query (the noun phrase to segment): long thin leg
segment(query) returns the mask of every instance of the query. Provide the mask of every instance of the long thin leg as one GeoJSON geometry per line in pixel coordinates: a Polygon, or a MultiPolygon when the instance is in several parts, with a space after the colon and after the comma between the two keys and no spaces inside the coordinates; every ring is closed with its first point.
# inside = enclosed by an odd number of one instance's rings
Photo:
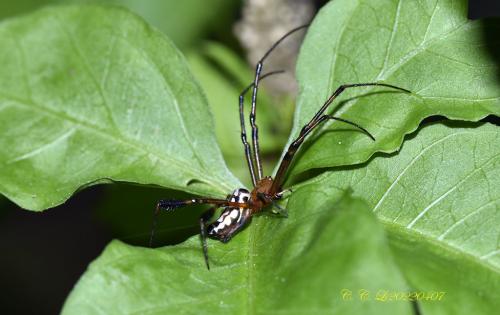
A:
{"type": "Polygon", "coordinates": [[[255,71],[255,76],[253,84],[251,112],[250,115],[250,123],[252,130],[252,143],[254,158],[257,170],[257,180],[259,180],[263,177],[262,166],[260,156],[259,146],[258,139],[258,127],[256,124],[256,112],[257,94],[259,82],[260,79],[264,61],[275,48],[286,38],[297,31],[304,28],[308,27],[310,25],[302,25],[290,31],[284,35],[277,41],[270,48],[259,61],[256,66],[255,71]]]}
{"type": "MultiPolygon", "coordinates": [[[[248,167],[251,177],[253,186],[256,187],[256,177],[254,168],[254,164],[253,160],[251,156],[251,151],[250,146],[247,141],[246,130],[244,119],[244,97],[248,90],[254,86],[253,82],[245,88],[239,95],[239,108],[241,131],[241,139],[243,144],[248,167]]],[[[261,80],[271,75],[275,74],[284,73],[283,69],[278,71],[273,71],[265,74],[261,76],[261,80]]]]}
{"type": "Polygon", "coordinates": [[[402,91],[408,93],[412,93],[409,90],[392,85],[383,83],[371,82],[373,83],[367,83],[347,84],[341,85],[328,99],[323,105],[320,109],[311,120],[311,122],[310,123],[319,118],[325,111],[333,101],[337,97],[348,88],[368,86],[380,86],[387,87],[402,91]]]}
{"type": "Polygon", "coordinates": [[[199,220],[200,228],[200,233],[202,244],[203,252],[206,264],[208,270],[210,270],[210,267],[208,257],[208,251],[206,229],[207,224],[213,216],[215,212],[216,208],[217,207],[214,207],[210,208],[201,215],[199,220]]]}
{"type": "Polygon", "coordinates": [[[161,210],[172,211],[178,208],[191,205],[200,204],[209,204],[217,206],[215,207],[231,206],[240,207],[244,207],[247,205],[228,201],[223,199],[201,198],[192,198],[194,199],[182,200],[160,200],[157,204],[154,212],[154,216],[153,220],[151,233],[150,237],[149,246],[152,247],[159,214],[161,210]]]}
{"type": "Polygon", "coordinates": [[[277,212],[273,211],[272,212],[272,213],[276,213],[283,217],[287,218],[288,217],[288,213],[287,209],[283,208],[276,202],[276,198],[274,198],[263,193],[257,192],[257,197],[261,200],[266,203],[270,203],[278,210],[277,212]]]}
{"type": "Polygon", "coordinates": [[[220,207],[223,206],[227,206],[232,204],[236,204],[233,206],[238,206],[241,204],[237,203],[231,202],[225,199],[201,198],[191,198],[193,199],[181,200],[162,200],[158,201],[157,205],[157,209],[161,210],[165,210],[169,211],[174,210],[181,207],[198,204],[210,204],[215,205],[220,207]]]}
{"type": "Polygon", "coordinates": [[[154,237],[157,225],[158,217],[160,211],[158,207],[156,207],[154,212],[153,214],[153,218],[152,222],[150,238],[149,243],[149,247],[152,248],[153,246],[154,237]]]}
{"type": "Polygon", "coordinates": [[[290,145],[281,161],[274,181],[270,191],[274,194],[280,190],[286,172],[296,152],[308,134],[317,126],[321,123],[329,119],[332,119],[340,121],[353,125],[364,132],[374,140],[374,137],[364,128],[354,123],[347,120],[329,115],[323,115],[324,112],[337,96],[341,94],[345,89],[354,87],[367,86],[381,86],[393,88],[404,92],[411,93],[410,91],[396,86],[382,83],[360,83],[356,84],[351,84],[341,85],[328,99],[310,121],[310,122],[303,127],[299,135],[290,145]]]}
{"type": "Polygon", "coordinates": [[[307,124],[301,131],[298,137],[291,143],[286,152],[281,162],[271,189],[271,194],[278,193],[278,189],[279,191],[286,172],[296,152],[307,136],[311,131],[323,122],[330,119],[335,120],[341,121],[354,126],[359,129],[366,134],[373,140],[376,140],[367,130],[360,126],[354,123],[347,120],[332,116],[328,115],[323,115],[318,119],[311,124],[307,124]]]}

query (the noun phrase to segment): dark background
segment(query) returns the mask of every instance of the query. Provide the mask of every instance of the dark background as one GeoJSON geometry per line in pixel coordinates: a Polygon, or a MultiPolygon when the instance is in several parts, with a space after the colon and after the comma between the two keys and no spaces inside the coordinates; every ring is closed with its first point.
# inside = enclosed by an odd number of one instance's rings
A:
{"type": "Polygon", "coordinates": [[[500,17],[500,0],[469,0],[469,10],[468,15],[470,19],[476,19],[490,17],[500,17]]]}

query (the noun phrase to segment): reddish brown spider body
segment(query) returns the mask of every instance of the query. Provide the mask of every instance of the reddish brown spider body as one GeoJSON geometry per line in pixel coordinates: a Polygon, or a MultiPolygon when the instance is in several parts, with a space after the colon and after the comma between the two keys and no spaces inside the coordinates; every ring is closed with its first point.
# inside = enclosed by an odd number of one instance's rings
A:
{"type": "Polygon", "coordinates": [[[260,212],[264,208],[272,203],[272,200],[278,199],[280,198],[275,191],[272,190],[272,186],[274,182],[271,176],[267,176],[257,181],[256,185],[252,191],[251,196],[252,208],[255,209],[255,213],[260,212]]]}
{"type": "MultiPolygon", "coordinates": [[[[288,147],[280,163],[274,179],[269,176],[264,177],[259,153],[258,130],[256,123],[256,109],[259,80],[282,71],[276,71],[261,75],[263,62],[275,47],[288,36],[296,31],[307,27],[307,25],[292,30],[279,39],[265,54],[257,64],[253,83],[243,90],[239,98],[239,107],[241,130],[241,138],[244,148],[245,155],[253,186],[251,191],[244,188],[237,189],[225,199],[201,198],[196,198],[185,200],[160,200],[157,204],[155,216],[162,210],[170,211],[180,207],[196,204],[208,204],[213,205],[201,217],[199,221],[203,247],[203,251],[207,267],[209,267],[206,238],[212,238],[225,243],[250,223],[253,215],[260,213],[272,205],[282,211],[286,211],[274,203],[281,198],[283,193],[282,186],[288,169],[295,154],[305,139],[313,129],[328,120],[335,120],[350,124],[369,136],[372,140],[376,140],[366,129],[348,120],[326,114],[325,112],[335,98],[348,88],[367,86],[382,86],[410,93],[408,90],[395,86],[383,83],[362,83],[341,85],[332,94],[313,117],[301,130],[298,136],[288,147]],[[252,148],[247,141],[246,127],[244,121],[244,95],[253,87],[250,117],[250,123],[252,130],[252,148]],[[222,212],[216,220],[209,224],[217,208],[223,208],[222,212]]],[[[149,243],[152,244],[154,229],[154,225],[149,243]]]]}

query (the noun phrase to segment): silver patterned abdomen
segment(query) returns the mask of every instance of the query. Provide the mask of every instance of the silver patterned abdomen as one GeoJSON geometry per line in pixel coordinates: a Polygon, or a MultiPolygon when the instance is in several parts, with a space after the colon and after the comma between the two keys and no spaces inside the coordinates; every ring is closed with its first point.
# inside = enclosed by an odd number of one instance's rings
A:
{"type": "MultiPolygon", "coordinates": [[[[232,237],[234,235],[244,227],[251,217],[251,210],[247,208],[233,207],[225,207],[218,219],[207,227],[207,232],[209,237],[225,243],[229,241],[232,237]]],[[[229,202],[246,203],[250,198],[250,192],[243,188],[235,190],[229,198],[229,202]]]]}

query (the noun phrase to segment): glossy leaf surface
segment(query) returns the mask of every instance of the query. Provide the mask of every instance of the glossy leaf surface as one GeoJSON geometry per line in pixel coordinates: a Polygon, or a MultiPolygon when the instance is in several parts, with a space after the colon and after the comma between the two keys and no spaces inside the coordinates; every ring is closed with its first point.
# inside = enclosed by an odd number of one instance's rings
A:
{"type": "Polygon", "coordinates": [[[351,188],[354,195],[365,200],[381,221],[387,232],[393,252],[410,286],[420,292],[439,291],[446,292],[446,299],[438,303],[422,301],[423,314],[494,314],[499,306],[500,282],[500,248],[498,242],[500,235],[500,132],[497,126],[486,124],[480,127],[475,124],[468,124],[450,123],[449,127],[437,124],[422,129],[417,135],[406,141],[398,154],[391,156],[377,156],[364,166],[333,171],[313,180],[315,185],[331,188],[326,194],[340,197],[344,189],[351,188]]]}
{"type": "Polygon", "coordinates": [[[295,173],[310,169],[354,164],[365,161],[375,152],[395,152],[401,144],[404,135],[414,131],[425,117],[439,115],[462,120],[478,120],[490,114],[500,115],[498,52],[500,48],[500,40],[496,35],[500,29],[498,21],[483,22],[467,20],[467,1],[439,0],[409,1],[376,0],[336,0],[325,6],[319,13],[309,29],[299,57],[297,75],[301,91],[298,99],[291,139],[297,136],[303,125],[307,123],[335,89],[344,83],[384,82],[412,90],[412,95],[381,87],[354,88],[346,91],[338,98],[327,112],[355,122],[369,130],[377,138],[375,142],[350,126],[339,122],[329,122],[319,128],[305,144],[294,168],[295,173]]]}
{"type": "Polygon", "coordinates": [[[103,179],[158,185],[199,194],[206,194],[222,197],[240,184],[229,172],[223,161],[213,133],[214,127],[205,96],[188,70],[183,57],[164,35],[146,25],[143,21],[125,10],[86,6],[50,8],[19,18],[4,22],[0,26],[0,61],[4,67],[0,74],[0,183],[0,191],[24,208],[39,210],[54,206],[64,201],[77,189],[103,179]]]}

